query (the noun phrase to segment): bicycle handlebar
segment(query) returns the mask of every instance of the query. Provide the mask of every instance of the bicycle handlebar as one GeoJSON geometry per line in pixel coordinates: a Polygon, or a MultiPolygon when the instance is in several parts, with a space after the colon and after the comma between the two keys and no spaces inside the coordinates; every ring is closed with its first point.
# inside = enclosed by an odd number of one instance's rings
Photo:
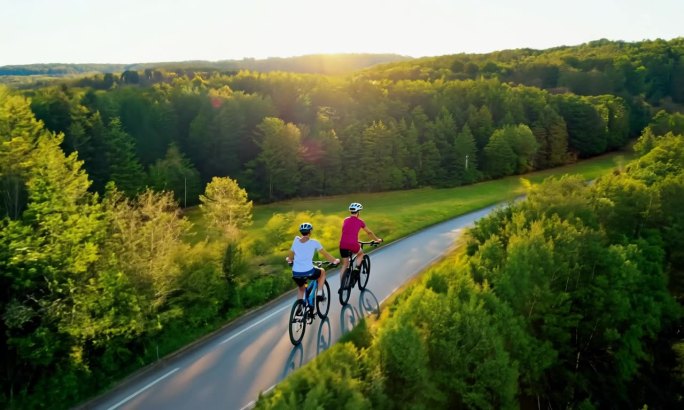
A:
{"type": "MultiPolygon", "coordinates": [[[[314,266],[319,267],[317,268],[326,267],[330,267],[334,268],[338,266],[340,264],[327,261],[313,261],[314,266]]],[[[293,261],[287,261],[287,263],[290,267],[293,266],[293,261]]]]}
{"type": "Polygon", "coordinates": [[[368,241],[366,242],[362,241],[358,241],[358,242],[362,247],[365,245],[369,245],[375,247],[377,247],[380,243],[381,242],[372,241],[368,241]]]}
{"type": "Polygon", "coordinates": [[[319,268],[324,267],[332,267],[334,268],[338,266],[340,264],[338,263],[336,264],[332,262],[326,261],[313,261],[313,264],[317,267],[319,268]]]}

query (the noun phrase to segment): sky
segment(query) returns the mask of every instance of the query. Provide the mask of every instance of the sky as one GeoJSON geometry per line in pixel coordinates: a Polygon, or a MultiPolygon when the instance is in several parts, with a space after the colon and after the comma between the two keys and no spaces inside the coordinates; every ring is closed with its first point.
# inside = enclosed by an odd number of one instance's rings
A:
{"type": "Polygon", "coordinates": [[[668,39],[684,36],[684,0],[400,0],[0,0],[0,66],[41,63],[134,63],[197,60],[219,61],[229,59],[283,57],[323,53],[391,53],[415,57],[465,53],[484,53],[503,49],[526,48],[542,49],[564,45],[576,45],[603,38],[611,40],[636,41],[659,38],[668,39]]]}

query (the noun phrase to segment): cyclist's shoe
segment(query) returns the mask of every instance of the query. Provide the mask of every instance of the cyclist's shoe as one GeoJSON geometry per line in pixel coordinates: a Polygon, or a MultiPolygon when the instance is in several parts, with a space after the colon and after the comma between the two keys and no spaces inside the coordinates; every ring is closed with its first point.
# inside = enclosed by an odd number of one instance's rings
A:
{"type": "Polygon", "coordinates": [[[316,300],[319,302],[324,302],[326,299],[325,295],[321,294],[320,294],[316,296],[316,300]]]}

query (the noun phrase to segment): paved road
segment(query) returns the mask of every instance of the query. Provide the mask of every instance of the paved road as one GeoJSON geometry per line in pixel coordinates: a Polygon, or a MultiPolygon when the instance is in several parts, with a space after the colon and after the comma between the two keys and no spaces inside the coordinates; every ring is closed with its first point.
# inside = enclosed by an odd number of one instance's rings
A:
{"type": "MultiPolygon", "coordinates": [[[[307,328],[301,345],[294,349],[290,342],[287,327],[290,308],[295,296],[284,298],[237,326],[231,326],[202,345],[165,363],[163,367],[149,372],[124,388],[120,388],[98,401],[93,407],[99,409],[165,409],[242,409],[251,407],[260,393],[271,389],[288,374],[321,353],[357,324],[363,315],[378,314],[381,303],[408,280],[450,249],[462,229],[491,211],[495,207],[489,207],[428,228],[419,233],[379,248],[371,253],[372,271],[366,291],[360,293],[357,288],[353,291],[348,305],[342,308],[335,297],[332,302],[328,318],[324,322],[317,318],[307,328]]],[[[334,271],[329,274],[328,280],[335,296],[339,283],[338,273],[334,271]]]]}

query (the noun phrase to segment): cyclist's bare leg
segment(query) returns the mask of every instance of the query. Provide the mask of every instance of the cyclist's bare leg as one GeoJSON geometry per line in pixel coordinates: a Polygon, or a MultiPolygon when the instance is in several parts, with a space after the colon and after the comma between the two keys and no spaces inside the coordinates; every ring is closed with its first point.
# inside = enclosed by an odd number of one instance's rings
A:
{"type": "Polygon", "coordinates": [[[340,284],[344,283],[344,276],[349,265],[350,261],[350,257],[344,257],[346,258],[342,258],[342,268],[340,272],[340,284]]]}
{"type": "Polygon", "coordinates": [[[324,283],[326,279],[326,274],[325,270],[321,268],[320,271],[322,272],[317,280],[318,286],[318,294],[322,294],[322,292],[324,288],[324,283]]]}
{"type": "Polygon", "coordinates": [[[298,287],[298,299],[303,299],[304,297],[305,285],[304,287],[303,285],[298,287]]]}
{"type": "Polygon", "coordinates": [[[357,253],[356,255],[355,264],[354,268],[358,270],[363,260],[364,253],[362,249],[360,249],[357,253]]]}

